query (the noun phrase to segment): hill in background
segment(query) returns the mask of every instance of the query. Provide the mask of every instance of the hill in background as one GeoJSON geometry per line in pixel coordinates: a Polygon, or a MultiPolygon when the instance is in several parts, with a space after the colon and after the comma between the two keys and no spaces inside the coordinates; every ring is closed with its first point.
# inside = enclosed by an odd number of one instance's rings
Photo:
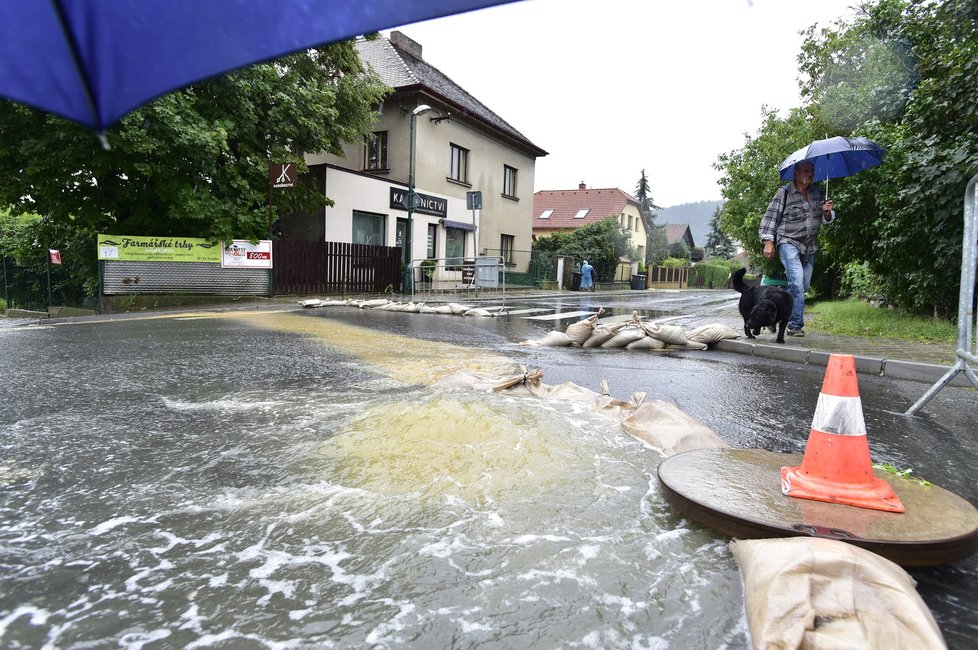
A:
{"type": "Polygon", "coordinates": [[[720,200],[713,201],[703,201],[681,204],[657,210],[655,217],[655,225],[663,225],[667,223],[684,223],[689,225],[696,246],[701,248],[705,245],[710,229],[710,221],[717,207],[724,203],[720,200]]]}

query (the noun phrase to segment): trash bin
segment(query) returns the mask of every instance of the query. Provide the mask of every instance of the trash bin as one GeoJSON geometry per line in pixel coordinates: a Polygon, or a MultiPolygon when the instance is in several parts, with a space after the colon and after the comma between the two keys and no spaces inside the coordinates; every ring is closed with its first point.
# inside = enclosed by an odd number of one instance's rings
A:
{"type": "Polygon", "coordinates": [[[582,274],[579,272],[573,272],[572,275],[571,291],[580,291],[581,289],[582,274]]]}
{"type": "Polygon", "coordinates": [[[647,276],[642,274],[633,274],[631,277],[630,289],[635,290],[645,290],[647,287],[647,276]]]}
{"type": "Polygon", "coordinates": [[[782,277],[763,275],[760,284],[764,286],[771,286],[788,287],[788,281],[786,277],[782,277]]]}

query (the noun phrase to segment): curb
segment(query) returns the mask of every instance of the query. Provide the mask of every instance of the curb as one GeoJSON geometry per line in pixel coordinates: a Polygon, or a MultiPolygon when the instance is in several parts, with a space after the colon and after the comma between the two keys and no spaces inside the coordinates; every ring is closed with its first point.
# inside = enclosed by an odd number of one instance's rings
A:
{"type": "MultiPolygon", "coordinates": [[[[857,373],[932,384],[938,381],[950,370],[951,366],[896,360],[889,360],[865,356],[853,355],[857,373]]],[[[727,339],[718,342],[710,347],[716,350],[809,365],[826,366],[831,353],[827,352],[791,346],[774,345],[727,339]]],[[[960,387],[972,387],[967,377],[959,372],[948,385],[960,387]]]]}

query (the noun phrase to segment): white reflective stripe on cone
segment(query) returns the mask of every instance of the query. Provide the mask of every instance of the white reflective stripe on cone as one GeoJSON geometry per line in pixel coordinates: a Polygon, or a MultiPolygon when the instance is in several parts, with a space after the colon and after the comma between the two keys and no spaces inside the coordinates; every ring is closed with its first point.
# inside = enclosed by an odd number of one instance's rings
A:
{"type": "Polygon", "coordinates": [[[813,418],[812,428],[823,433],[850,436],[866,436],[866,430],[860,397],[842,397],[820,393],[813,418]]]}

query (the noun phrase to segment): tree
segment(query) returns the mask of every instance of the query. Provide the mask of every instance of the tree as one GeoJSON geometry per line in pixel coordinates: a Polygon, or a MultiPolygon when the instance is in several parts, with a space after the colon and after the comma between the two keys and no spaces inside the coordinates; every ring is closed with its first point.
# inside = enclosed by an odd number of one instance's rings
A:
{"type": "Polygon", "coordinates": [[[655,226],[652,230],[649,240],[648,252],[649,256],[649,265],[655,266],[661,264],[663,260],[669,257],[669,248],[667,235],[665,226],[655,226]]]}
{"type": "Polygon", "coordinates": [[[0,102],[0,172],[6,180],[0,187],[0,205],[10,205],[15,212],[32,212],[50,216],[64,232],[58,236],[82,242],[94,278],[96,233],[192,236],[217,239],[266,238],[275,211],[290,211],[328,200],[308,187],[297,187],[269,210],[267,180],[269,163],[291,162],[304,171],[303,152],[326,151],[339,154],[343,142],[356,142],[369,132],[375,118],[373,108],[389,90],[361,62],[352,42],[344,42],[243,69],[162,97],[127,116],[107,134],[111,148],[103,149],[93,134],[75,123],[10,102],[0,102]]]}
{"type": "Polygon", "coordinates": [[[726,202],[721,219],[722,230],[739,238],[753,262],[761,261],[755,226],[776,187],[776,168],[785,155],[810,141],[832,135],[864,135],[888,149],[883,165],[830,183],[839,218],[821,237],[815,283],[822,291],[851,265],[865,263],[880,280],[884,300],[914,311],[954,317],[960,280],[963,193],[968,180],[978,172],[978,43],[978,6],[968,0],[879,0],[861,3],[860,14],[849,24],[841,22],[819,32],[809,29],[799,59],[805,104],[783,119],[768,110],[758,136],[748,137],[743,149],[721,156],[716,165],[725,173],[721,181],[726,202]]]}
{"type": "Polygon", "coordinates": [[[687,261],[691,260],[692,252],[687,243],[683,240],[679,240],[669,245],[668,249],[670,258],[682,259],[687,261]]]}
{"type": "Polygon", "coordinates": [[[588,224],[571,232],[562,232],[540,238],[533,243],[532,253],[535,268],[544,259],[549,260],[561,255],[573,257],[578,263],[586,259],[594,266],[598,278],[606,279],[614,277],[620,257],[634,259],[635,251],[630,239],[630,232],[621,227],[616,217],[610,216],[600,221],[588,224]]]}
{"type": "Polygon", "coordinates": [[[726,259],[730,259],[735,253],[734,245],[730,237],[723,232],[720,227],[720,218],[722,213],[722,209],[719,205],[715,210],[710,222],[710,229],[705,247],[705,252],[707,257],[720,257],[726,259]]]}
{"type": "Polygon", "coordinates": [[[642,169],[640,178],[636,186],[635,195],[639,202],[642,215],[645,223],[646,235],[645,250],[646,248],[646,256],[645,263],[650,265],[654,262],[652,234],[655,228],[655,207],[651,194],[650,183],[646,174],[645,169],[642,169]]]}
{"type": "Polygon", "coordinates": [[[889,149],[883,166],[845,180],[834,197],[845,209],[838,228],[829,229],[826,248],[842,262],[865,263],[882,281],[882,291],[889,302],[916,311],[953,316],[956,310],[960,276],[963,196],[966,183],[978,170],[978,47],[978,6],[968,0],[945,0],[928,4],[914,0],[880,0],[863,4],[860,16],[852,23],[818,34],[810,33],[800,58],[803,70],[811,79],[808,94],[820,122],[831,132],[844,128],[875,139],[889,149]]]}

